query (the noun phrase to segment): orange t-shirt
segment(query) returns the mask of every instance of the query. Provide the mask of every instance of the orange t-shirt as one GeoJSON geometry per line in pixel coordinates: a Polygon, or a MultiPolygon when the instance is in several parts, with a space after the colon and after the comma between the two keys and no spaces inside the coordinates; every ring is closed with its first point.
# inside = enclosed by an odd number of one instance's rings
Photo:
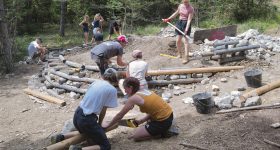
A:
{"type": "Polygon", "coordinates": [[[152,91],[150,95],[146,95],[142,93],[138,92],[136,94],[144,99],[144,104],[139,106],[141,112],[149,114],[151,118],[151,120],[156,121],[162,121],[168,118],[171,114],[173,112],[171,107],[159,96],[153,92],[152,91]]]}

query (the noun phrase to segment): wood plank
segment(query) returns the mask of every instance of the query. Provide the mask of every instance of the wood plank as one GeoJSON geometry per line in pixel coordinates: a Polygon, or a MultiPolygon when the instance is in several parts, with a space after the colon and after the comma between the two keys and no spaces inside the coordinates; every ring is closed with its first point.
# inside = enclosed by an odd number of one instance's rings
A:
{"type": "Polygon", "coordinates": [[[29,89],[24,89],[24,93],[29,94],[27,95],[31,95],[33,96],[41,99],[52,103],[59,104],[61,106],[65,106],[66,104],[67,103],[63,100],[61,100],[57,98],[47,95],[43,94],[40,92],[32,90],[28,88],[29,89]]]}

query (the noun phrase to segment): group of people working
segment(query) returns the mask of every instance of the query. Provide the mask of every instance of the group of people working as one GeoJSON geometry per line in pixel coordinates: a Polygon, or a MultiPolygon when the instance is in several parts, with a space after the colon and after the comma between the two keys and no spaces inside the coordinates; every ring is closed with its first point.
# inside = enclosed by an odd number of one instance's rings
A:
{"type": "MultiPolygon", "coordinates": [[[[75,112],[73,122],[78,132],[75,133],[59,134],[52,137],[52,143],[56,143],[68,138],[72,137],[78,133],[85,135],[87,139],[87,146],[83,147],[80,145],[71,145],[69,149],[78,150],[83,148],[90,149],[95,149],[107,150],[112,149],[105,133],[105,130],[117,124],[129,111],[133,109],[135,105],[139,107],[141,112],[146,113],[146,115],[142,118],[136,118],[134,123],[138,125],[133,134],[128,137],[136,141],[146,140],[155,137],[164,135],[172,125],[173,117],[173,110],[161,97],[148,89],[147,81],[144,79],[148,69],[148,64],[142,60],[142,50],[135,50],[131,53],[134,60],[128,63],[123,60],[124,48],[128,42],[127,38],[123,35],[119,35],[115,41],[108,41],[99,43],[91,49],[91,57],[95,62],[99,68],[102,80],[98,80],[92,83],[86,93],[75,112]],[[118,106],[117,95],[117,90],[111,83],[119,82],[119,87],[128,98],[123,107],[113,118],[110,122],[103,122],[107,108],[113,108],[118,106]],[[127,66],[126,78],[122,80],[118,80],[117,71],[109,67],[111,57],[117,57],[117,64],[120,66],[127,66]]],[[[190,34],[191,28],[191,22],[193,15],[193,7],[189,4],[189,0],[182,0],[182,4],[179,5],[177,10],[172,15],[166,19],[163,19],[164,22],[169,22],[178,15],[180,16],[176,26],[186,34],[184,35],[176,29],[177,39],[177,43],[178,57],[183,57],[183,63],[188,63],[189,47],[189,42],[187,38],[185,38],[185,52],[184,56],[181,49],[183,36],[190,34]]],[[[100,14],[96,14],[92,23],[93,29],[94,40],[98,41],[101,36],[103,18],[100,14]]],[[[85,16],[84,20],[80,24],[83,28],[85,39],[85,44],[87,44],[88,35],[89,17],[85,16]]],[[[113,24],[108,35],[110,35],[117,32],[119,28],[115,28],[113,24]]],[[[36,48],[40,48],[39,43],[43,42],[39,39],[35,39],[38,45],[34,44],[36,48]]]]}
{"type": "MultiPolygon", "coordinates": [[[[93,35],[92,38],[91,43],[93,46],[95,41],[97,45],[98,44],[102,41],[103,41],[103,24],[104,20],[100,13],[97,13],[94,17],[94,19],[91,24],[92,26],[92,31],[93,35]]],[[[84,43],[87,47],[89,35],[89,27],[90,25],[89,20],[89,16],[87,15],[85,15],[83,20],[79,25],[82,27],[84,35],[84,43]]],[[[109,22],[109,35],[108,40],[111,40],[112,35],[114,34],[121,35],[120,29],[120,25],[119,21],[115,20],[111,20],[113,21],[109,22]]]]}

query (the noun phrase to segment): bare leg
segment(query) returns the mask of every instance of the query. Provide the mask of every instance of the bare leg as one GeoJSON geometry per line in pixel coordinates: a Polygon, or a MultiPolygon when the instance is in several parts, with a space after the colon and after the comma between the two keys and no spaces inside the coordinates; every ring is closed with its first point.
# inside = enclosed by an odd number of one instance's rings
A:
{"type": "Polygon", "coordinates": [[[108,39],[109,40],[111,40],[111,34],[109,34],[108,39]]]}
{"type": "Polygon", "coordinates": [[[181,63],[185,64],[188,63],[189,59],[189,52],[190,46],[189,42],[187,38],[186,37],[184,43],[185,51],[185,55],[183,57],[183,62],[181,63]]]}
{"type": "Polygon", "coordinates": [[[149,139],[153,138],[152,137],[145,128],[145,126],[141,126],[137,128],[136,127],[134,134],[129,137],[129,139],[133,139],[135,141],[141,141],[149,139]]]}
{"type": "Polygon", "coordinates": [[[182,43],[182,37],[183,36],[179,35],[178,34],[176,43],[178,56],[180,58],[182,58],[182,49],[181,51],[182,43]]]}
{"type": "Polygon", "coordinates": [[[86,46],[88,43],[88,32],[84,32],[85,42],[86,46]]]}
{"type": "Polygon", "coordinates": [[[100,150],[100,146],[99,145],[95,145],[93,146],[83,147],[82,150],[100,150]]]}
{"type": "Polygon", "coordinates": [[[79,131],[74,131],[64,134],[63,135],[65,139],[67,139],[75,136],[80,134],[79,131]]]}

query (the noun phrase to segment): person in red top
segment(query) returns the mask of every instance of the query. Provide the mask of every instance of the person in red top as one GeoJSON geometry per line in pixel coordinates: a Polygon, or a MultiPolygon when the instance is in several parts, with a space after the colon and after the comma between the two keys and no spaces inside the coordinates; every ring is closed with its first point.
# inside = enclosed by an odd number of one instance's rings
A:
{"type": "MultiPolygon", "coordinates": [[[[179,15],[179,19],[177,23],[176,22],[176,27],[186,34],[184,35],[190,35],[191,31],[191,22],[193,17],[194,11],[193,7],[190,5],[189,0],[182,0],[182,2],[178,7],[178,8],[171,16],[166,19],[163,19],[164,22],[169,22],[178,15],[179,15]]],[[[182,52],[183,53],[181,49],[182,43],[182,39],[183,35],[177,30],[175,30],[177,36],[177,40],[176,44],[177,44],[178,57],[182,58],[183,57],[183,62],[181,63],[186,64],[189,60],[189,52],[190,46],[189,42],[187,38],[185,38],[185,54],[186,55],[182,56],[182,52]]]]}

